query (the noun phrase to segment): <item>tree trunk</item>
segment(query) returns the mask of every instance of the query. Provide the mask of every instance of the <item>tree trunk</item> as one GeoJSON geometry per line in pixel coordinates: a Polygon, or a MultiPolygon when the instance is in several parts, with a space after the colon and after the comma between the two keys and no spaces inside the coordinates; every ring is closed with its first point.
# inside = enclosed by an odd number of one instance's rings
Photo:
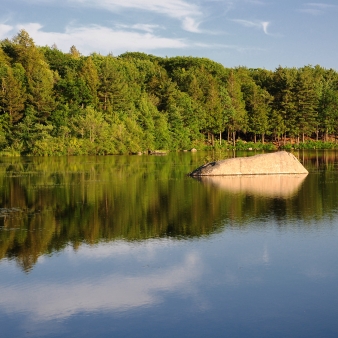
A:
{"type": "Polygon", "coordinates": [[[304,133],[302,133],[302,143],[304,143],[305,137],[304,133]]]}
{"type": "Polygon", "coordinates": [[[220,146],[222,143],[222,132],[220,132],[219,135],[220,136],[219,141],[220,146]]]}
{"type": "Polygon", "coordinates": [[[256,134],[254,134],[254,143],[256,143],[256,134]]]}
{"type": "Polygon", "coordinates": [[[233,131],[233,146],[235,147],[236,146],[236,142],[235,137],[236,139],[236,131],[233,131]]]}
{"type": "Polygon", "coordinates": [[[265,135],[263,132],[261,136],[262,142],[263,145],[265,141],[265,135]]]}

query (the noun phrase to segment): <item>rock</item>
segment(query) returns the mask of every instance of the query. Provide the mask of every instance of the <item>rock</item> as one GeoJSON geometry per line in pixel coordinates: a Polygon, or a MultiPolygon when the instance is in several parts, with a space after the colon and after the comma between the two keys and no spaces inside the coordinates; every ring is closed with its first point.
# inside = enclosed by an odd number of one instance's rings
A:
{"type": "Polygon", "coordinates": [[[197,152],[197,149],[193,148],[192,147],[191,152],[197,152]]]}
{"type": "Polygon", "coordinates": [[[293,154],[283,151],[273,153],[263,154],[247,157],[232,158],[209,163],[198,168],[189,174],[192,176],[212,176],[235,175],[256,175],[279,174],[308,174],[308,172],[293,154]]]}
{"type": "Polygon", "coordinates": [[[167,152],[169,151],[163,150],[153,150],[155,151],[150,151],[149,154],[152,155],[167,155],[167,152]]]}

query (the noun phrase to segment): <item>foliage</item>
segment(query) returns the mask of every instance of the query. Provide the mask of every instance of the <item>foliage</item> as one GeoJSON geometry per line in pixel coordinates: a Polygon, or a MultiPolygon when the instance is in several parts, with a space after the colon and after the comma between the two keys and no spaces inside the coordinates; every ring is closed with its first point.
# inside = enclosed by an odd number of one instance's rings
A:
{"type": "Polygon", "coordinates": [[[229,149],[272,149],[276,146],[301,148],[312,147],[305,142],[309,139],[324,140],[315,147],[332,147],[331,142],[336,143],[338,132],[338,74],[335,70],[309,66],[297,69],[279,67],[274,71],[241,67],[230,69],[206,58],[184,57],[163,58],[142,53],[125,53],[117,57],[110,55],[105,56],[95,53],[85,57],[73,45],[68,53],[64,53],[55,46],[38,47],[26,31],[22,30],[13,38],[0,41],[0,152],[43,155],[120,154],[151,151],[155,149],[182,150],[196,147],[200,149],[219,146],[229,149]]]}

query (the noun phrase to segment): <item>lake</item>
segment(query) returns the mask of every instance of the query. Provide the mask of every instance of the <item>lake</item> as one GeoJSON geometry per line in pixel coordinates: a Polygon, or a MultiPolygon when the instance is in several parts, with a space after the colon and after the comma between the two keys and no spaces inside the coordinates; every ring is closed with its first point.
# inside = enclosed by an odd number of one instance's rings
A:
{"type": "MultiPolygon", "coordinates": [[[[307,176],[233,177],[199,180],[186,175],[204,162],[210,153],[174,153],[163,156],[110,156],[104,157],[0,158],[0,337],[265,337],[338,337],[338,151],[293,152],[310,172],[307,176]]],[[[248,156],[252,153],[236,153],[236,156],[248,156]]]]}

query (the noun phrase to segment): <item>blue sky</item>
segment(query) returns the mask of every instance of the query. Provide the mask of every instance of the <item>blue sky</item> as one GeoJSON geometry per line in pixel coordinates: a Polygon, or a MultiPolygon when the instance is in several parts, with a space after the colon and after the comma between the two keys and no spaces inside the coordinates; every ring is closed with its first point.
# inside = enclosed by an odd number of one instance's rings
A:
{"type": "Polygon", "coordinates": [[[105,55],[111,53],[116,56],[127,51],[140,51],[160,56],[173,56],[180,55],[206,57],[221,63],[227,67],[243,66],[258,68],[274,69],[279,66],[296,67],[319,64],[324,67],[338,69],[338,46],[337,42],[338,24],[338,4],[337,0],[310,2],[295,0],[168,0],[164,1],[154,0],[2,0],[0,15],[0,39],[11,38],[21,29],[27,30],[37,45],[55,45],[66,53],[73,44],[84,55],[96,52],[105,55]]]}

